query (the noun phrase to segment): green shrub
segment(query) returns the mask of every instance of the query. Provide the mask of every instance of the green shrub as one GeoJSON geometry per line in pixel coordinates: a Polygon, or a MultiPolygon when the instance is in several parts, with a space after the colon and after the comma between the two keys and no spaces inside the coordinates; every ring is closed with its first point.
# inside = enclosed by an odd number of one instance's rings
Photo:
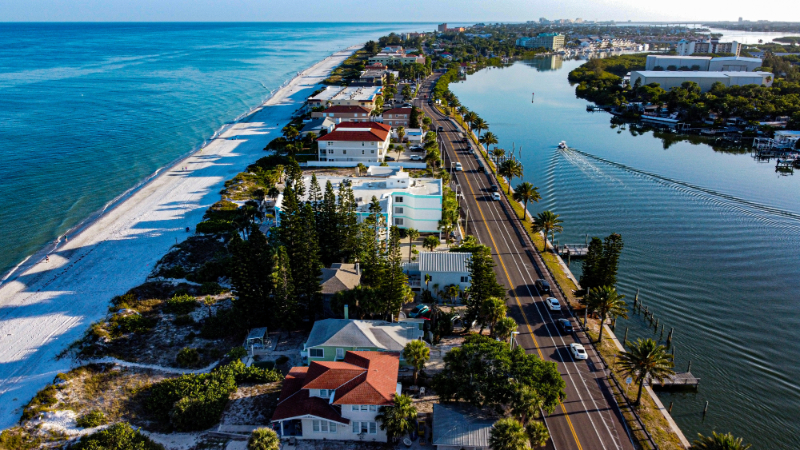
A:
{"type": "Polygon", "coordinates": [[[196,365],[200,359],[197,349],[189,347],[185,347],[180,350],[176,358],[176,362],[183,367],[188,367],[196,365]]]}
{"type": "Polygon", "coordinates": [[[38,416],[39,412],[45,411],[49,408],[57,404],[58,401],[56,397],[57,389],[54,385],[51,384],[39,391],[33,399],[24,407],[21,421],[25,421],[33,419],[38,416]]]}
{"type": "Polygon", "coordinates": [[[141,434],[139,430],[134,430],[128,423],[120,423],[112,425],[108,428],[84,437],[70,448],[73,450],[99,450],[104,449],[127,450],[166,450],[163,446],[152,441],[145,435],[141,434]]]}
{"type": "Polygon", "coordinates": [[[41,437],[33,436],[21,427],[16,426],[5,430],[0,433],[0,449],[5,450],[28,450],[36,448],[40,448],[41,442],[41,437]]]}
{"type": "Polygon", "coordinates": [[[195,310],[199,305],[195,297],[185,294],[180,295],[176,294],[166,302],[165,311],[169,313],[181,315],[182,314],[187,314],[195,310]]]}
{"type": "Polygon", "coordinates": [[[281,365],[284,364],[289,361],[289,358],[287,356],[283,355],[279,357],[278,357],[275,362],[277,365],[281,365]]]}
{"type": "Polygon", "coordinates": [[[247,448],[249,450],[278,450],[280,445],[280,441],[276,432],[270,428],[256,428],[252,433],[248,441],[247,448]]]}
{"type": "Polygon", "coordinates": [[[77,420],[77,425],[82,428],[91,428],[99,426],[108,422],[104,414],[100,411],[95,410],[81,416],[77,420]]]}
{"type": "Polygon", "coordinates": [[[186,326],[193,325],[196,323],[192,316],[187,314],[182,314],[177,316],[176,316],[174,320],[173,319],[173,324],[177,326],[186,326]]]}
{"type": "Polygon", "coordinates": [[[230,233],[235,230],[235,226],[232,221],[218,220],[207,220],[197,224],[196,229],[196,233],[209,234],[219,234],[230,233]]]}
{"type": "Polygon", "coordinates": [[[239,360],[243,358],[248,354],[247,350],[243,347],[239,346],[241,347],[235,347],[230,350],[227,355],[230,358],[235,360],[239,360]]]}
{"type": "Polygon", "coordinates": [[[177,265],[169,268],[161,270],[158,275],[162,277],[169,278],[178,279],[185,278],[188,272],[181,266],[177,265]]]}
{"type": "Polygon", "coordinates": [[[216,282],[204,282],[200,287],[200,295],[216,295],[221,294],[225,290],[216,282]]]}

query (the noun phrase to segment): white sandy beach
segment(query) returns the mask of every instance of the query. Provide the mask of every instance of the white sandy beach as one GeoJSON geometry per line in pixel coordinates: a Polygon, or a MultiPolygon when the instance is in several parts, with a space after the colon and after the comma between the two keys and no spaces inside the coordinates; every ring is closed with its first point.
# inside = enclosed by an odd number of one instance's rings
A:
{"type": "Polygon", "coordinates": [[[111,298],[144,282],[154,265],[176,242],[187,238],[186,226],[194,229],[208,207],[218,200],[224,181],[234,176],[265,153],[263,149],[269,141],[278,136],[281,128],[327,75],[354,51],[355,47],[336,53],[306,70],[278,92],[260,109],[229,129],[203,149],[167,169],[128,198],[50,253],[49,261],[31,261],[10,276],[0,288],[0,429],[8,428],[19,420],[22,407],[58,373],[71,369],[71,360],[55,360],[56,355],[81,336],[90,324],[104,317],[111,298]]]}

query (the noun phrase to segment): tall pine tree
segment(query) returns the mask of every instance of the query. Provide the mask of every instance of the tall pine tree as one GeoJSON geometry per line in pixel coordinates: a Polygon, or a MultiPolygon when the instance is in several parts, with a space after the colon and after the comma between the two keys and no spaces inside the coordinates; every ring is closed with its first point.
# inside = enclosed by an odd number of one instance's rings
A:
{"type": "Polygon", "coordinates": [[[381,313],[385,316],[397,314],[402,306],[412,295],[407,281],[407,277],[403,272],[402,264],[403,260],[400,248],[400,234],[399,230],[396,226],[392,226],[390,230],[385,258],[383,275],[380,279],[383,304],[381,313]]]}
{"type": "Polygon", "coordinates": [[[270,279],[272,286],[274,305],[273,311],[281,328],[291,330],[295,328],[299,321],[299,313],[291,273],[289,256],[284,246],[279,246],[273,251],[272,260],[272,271],[270,275],[270,279]]]}
{"type": "Polygon", "coordinates": [[[319,241],[320,257],[322,264],[327,267],[334,263],[339,261],[342,245],[339,218],[337,210],[336,196],[333,189],[332,183],[329,180],[326,185],[322,200],[317,216],[317,233],[319,241]]]}
{"type": "Polygon", "coordinates": [[[495,265],[491,255],[491,250],[486,245],[478,245],[474,250],[468,264],[468,268],[470,273],[470,285],[465,303],[467,308],[466,315],[466,323],[470,323],[475,320],[481,317],[481,307],[486,300],[492,297],[498,297],[505,300],[506,293],[506,289],[498,283],[495,273],[493,269],[495,265]]]}
{"type": "Polygon", "coordinates": [[[273,311],[272,282],[264,275],[270,273],[272,261],[270,248],[264,235],[257,227],[253,226],[248,240],[243,240],[238,233],[235,233],[229,245],[229,249],[232,256],[231,282],[236,298],[234,305],[236,311],[248,327],[268,325],[272,327],[279,323],[273,311]]]}

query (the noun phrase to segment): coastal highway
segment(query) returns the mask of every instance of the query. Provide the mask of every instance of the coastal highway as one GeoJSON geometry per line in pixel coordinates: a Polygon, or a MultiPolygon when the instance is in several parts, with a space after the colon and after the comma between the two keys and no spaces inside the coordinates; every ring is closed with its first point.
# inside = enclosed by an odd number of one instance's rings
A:
{"type": "MultiPolygon", "coordinates": [[[[469,152],[469,144],[461,142],[458,128],[445,116],[422,99],[417,99],[416,103],[432,119],[434,128],[443,127],[440,138],[443,149],[442,156],[448,169],[456,162],[462,163],[463,171],[453,171],[451,185],[458,185],[462,205],[468,209],[468,234],[474,235],[492,250],[498,281],[507,288],[508,315],[517,321],[519,334],[516,341],[528,352],[557,363],[558,369],[566,383],[566,399],[556,407],[554,413],[544,417],[552,438],[549,448],[560,450],[572,449],[581,450],[626,450],[634,448],[625,423],[610,390],[602,364],[583,332],[561,335],[556,327],[556,320],[563,317],[572,321],[575,329],[579,329],[578,323],[565,308],[564,313],[552,312],[544,305],[545,296],[536,289],[535,281],[540,278],[547,279],[554,288],[554,295],[565,306],[564,300],[555,288],[555,282],[548,274],[541,259],[519,223],[505,196],[499,202],[491,199],[491,185],[496,183],[487,165],[485,173],[480,172],[477,157],[469,152]],[[574,342],[583,342],[590,357],[587,361],[575,361],[567,347],[574,342]]],[[[420,90],[420,97],[426,94],[430,97],[435,76],[427,79],[420,90]]]]}

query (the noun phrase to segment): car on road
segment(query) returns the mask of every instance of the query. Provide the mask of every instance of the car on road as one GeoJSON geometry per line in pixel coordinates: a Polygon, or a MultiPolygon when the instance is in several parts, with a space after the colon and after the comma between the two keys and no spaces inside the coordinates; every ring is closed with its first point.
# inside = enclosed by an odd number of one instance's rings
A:
{"type": "Polygon", "coordinates": [[[568,319],[562,318],[557,320],[557,325],[559,330],[563,333],[572,333],[574,330],[572,324],[568,319]]]}
{"type": "Polygon", "coordinates": [[[421,146],[412,146],[408,149],[411,151],[419,152],[420,151],[424,151],[424,148],[421,146]]]}
{"type": "Polygon", "coordinates": [[[550,293],[551,291],[550,287],[549,282],[543,279],[537,279],[535,283],[536,288],[540,291],[544,293],[550,293]]]}
{"type": "Polygon", "coordinates": [[[427,103],[428,105],[432,105],[433,104],[432,100],[428,100],[427,103]]]}
{"type": "Polygon", "coordinates": [[[414,155],[410,155],[409,159],[413,161],[421,161],[423,160],[423,156],[422,155],[412,154],[414,155]]]}
{"type": "Polygon", "coordinates": [[[501,196],[499,192],[496,192],[492,193],[492,199],[496,201],[500,201],[501,200],[501,196]]]}
{"type": "Polygon", "coordinates": [[[561,311],[561,306],[557,298],[549,297],[547,298],[546,299],[546,303],[548,307],[551,311],[561,311]]]}
{"type": "Polygon", "coordinates": [[[386,161],[395,161],[395,158],[390,156],[385,156],[384,159],[386,161]]]}
{"type": "Polygon", "coordinates": [[[463,171],[463,167],[461,163],[460,162],[456,162],[455,166],[455,170],[458,171],[463,171]]]}
{"type": "Polygon", "coordinates": [[[423,304],[419,304],[413,308],[408,314],[409,318],[415,318],[422,317],[422,316],[430,311],[430,309],[427,305],[423,304]]]}
{"type": "Polygon", "coordinates": [[[574,358],[578,360],[584,360],[588,359],[588,355],[583,345],[579,343],[573,343],[569,345],[570,351],[574,358]]]}
{"type": "Polygon", "coordinates": [[[493,192],[499,192],[499,190],[498,186],[493,184],[493,185],[490,186],[490,191],[493,192]]]}
{"type": "Polygon", "coordinates": [[[443,126],[438,126],[437,130],[438,132],[442,132],[444,131],[443,126]]]}

